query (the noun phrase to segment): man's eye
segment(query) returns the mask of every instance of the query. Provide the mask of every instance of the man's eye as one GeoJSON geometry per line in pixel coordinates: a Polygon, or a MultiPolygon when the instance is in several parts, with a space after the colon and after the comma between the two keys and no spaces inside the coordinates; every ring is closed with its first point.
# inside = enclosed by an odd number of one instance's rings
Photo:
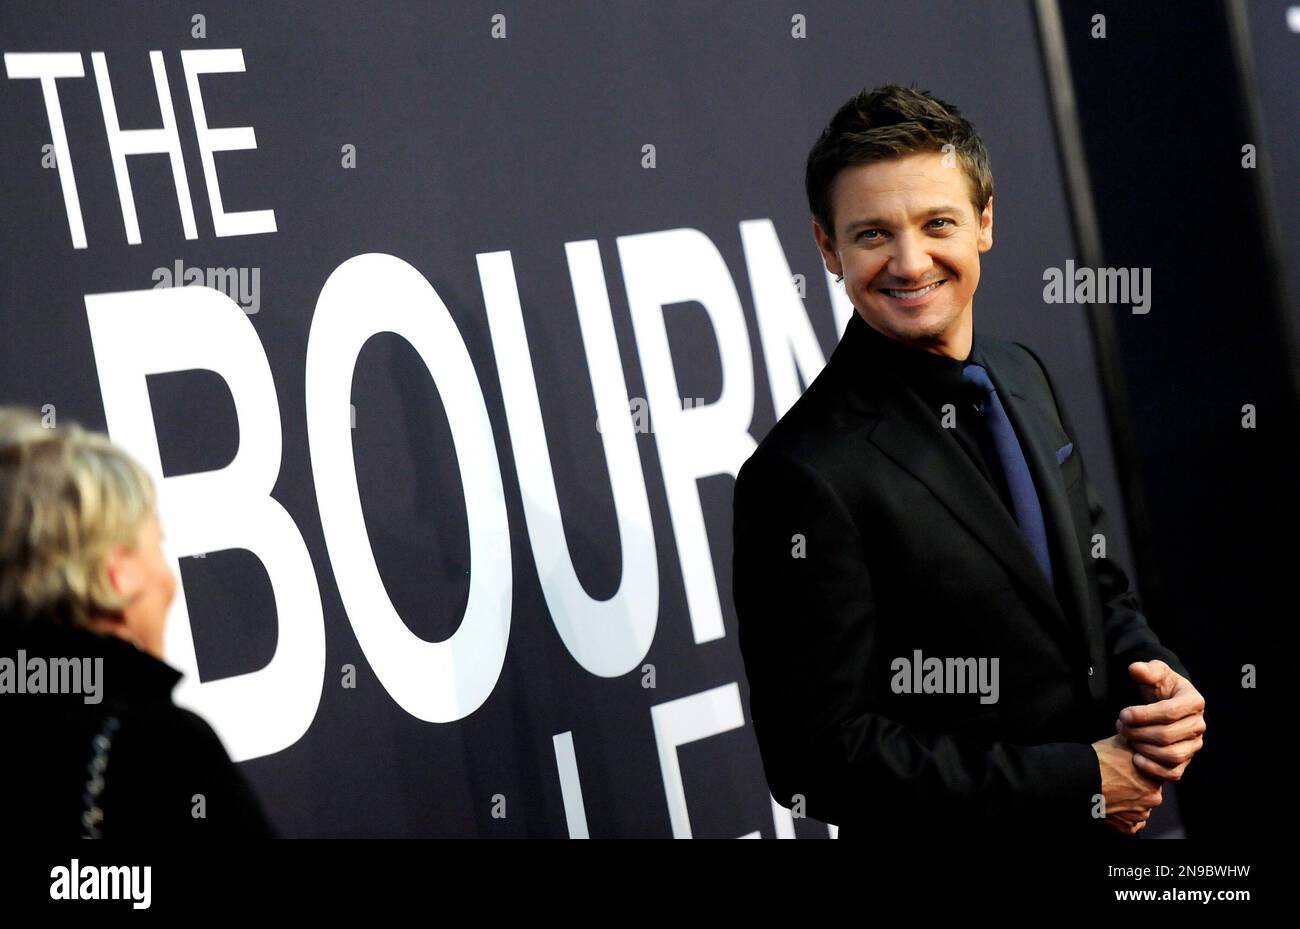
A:
{"type": "Polygon", "coordinates": [[[940,222],[947,223],[950,227],[952,224],[951,220],[944,218],[937,218],[933,220],[932,219],[931,223],[938,223],[940,222]]]}
{"type": "Polygon", "coordinates": [[[873,229],[865,230],[858,234],[857,238],[860,240],[869,233],[878,233],[880,230],[873,229]]]}

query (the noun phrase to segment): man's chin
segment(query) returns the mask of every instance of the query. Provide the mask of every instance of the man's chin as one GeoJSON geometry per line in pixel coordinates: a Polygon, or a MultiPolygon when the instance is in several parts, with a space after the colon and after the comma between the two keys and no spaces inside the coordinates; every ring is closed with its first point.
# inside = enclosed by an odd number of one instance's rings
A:
{"type": "Polygon", "coordinates": [[[944,319],[927,316],[908,317],[899,315],[897,311],[893,311],[883,318],[876,317],[875,327],[899,341],[911,343],[930,343],[941,341],[950,326],[950,322],[944,319]]]}

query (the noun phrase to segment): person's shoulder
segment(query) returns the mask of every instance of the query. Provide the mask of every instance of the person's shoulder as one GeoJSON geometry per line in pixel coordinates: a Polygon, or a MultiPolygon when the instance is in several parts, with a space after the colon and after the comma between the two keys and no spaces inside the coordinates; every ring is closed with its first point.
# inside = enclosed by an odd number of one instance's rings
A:
{"type": "Polygon", "coordinates": [[[1055,392],[1047,365],[1037,351],[1025,342],[1017,339],[1002,339],[980,334],[975,337],[982,357],[1001,374],[1023,384],[1028,384],[1039,390],[1044,390],[1053,397],[1055,392]]]}
{"type": "Polygon", "coordinates": [[[980,354],[990,362],[1022,369],[1029,367],[1045,368],[1041,358],[1028,344],[1018,339],[1005,339],[978,332],[974,337],[975,344],[980,354]]]}
{"type": "Polygon", "coordinates": [[[228,754],[223,743],[211,725],[199,714],[168,700],[140,702],[131,707],[131,721],[161,748],[173,753],[190,755],[206,761],[220,760],[230,763],[228,754]]]}
{"type": "Polygon", "coordinates": [[[871,394],[873,383],[866,372],[860,372],[862,383],[853,383],[851,372],[843,371],[843,364],[833,356],[800,397],[760,440],[749,460],[792,459],[814,467],[820,463],[841,453],[845,445],[858,441],[864,430],[868,432],[879,417],[879,408],[871,394]]]}

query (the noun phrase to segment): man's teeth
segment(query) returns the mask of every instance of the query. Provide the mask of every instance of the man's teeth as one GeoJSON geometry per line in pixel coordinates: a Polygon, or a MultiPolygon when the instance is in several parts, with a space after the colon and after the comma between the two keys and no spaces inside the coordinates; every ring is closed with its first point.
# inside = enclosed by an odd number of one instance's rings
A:
{"type": "Polygon", "coordinates": [[[884,289],[884,292],[893,297],[900,299],[913,299],[924,295],[941,285],[944,281],[939,281],[920,289],[907,291],[900,290],[884,289]]]}

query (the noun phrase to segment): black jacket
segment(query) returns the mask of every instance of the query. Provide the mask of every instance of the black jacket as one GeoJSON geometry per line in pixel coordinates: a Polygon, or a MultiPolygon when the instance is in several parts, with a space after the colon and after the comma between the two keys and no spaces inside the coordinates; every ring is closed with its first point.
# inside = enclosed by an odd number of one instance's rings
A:
{"type": "Polygon", "coordinates": [[[1141,701],[1125,670],[1131,661],[1161,658],[1185,676],[1186,669],[1149,629],[1124,571],[1110,559],[1092,557],[1094,533],[1106,533],[1102,506],[1087,477],[1077,437],[1037,356],[1020,344],[975,335],[971,358],[987,368],[1018,434],[1041,499],[1056,580],[1055,594],[1018,526],[990,483],[918,395],[892,374],[856,313],[826,367],[763,441],[738,474],[735,488],[733,585],[753,723],[771,793],[786,808],[802,797],[805,815],[840,826],[841,836],[932,835],[974,828],[999,836],[1020,832],[1086,836],[1106,834],[1092,810],[1102,785],[1092,742],[1113,736],[1118,709],[1141,701]],[[975,694],[894,692],[894,659],[913,659],[918,649],[924,658],[999,658],[999,700],[984,705],[975,694]]]}
{"type": "Polygon", "coordinates": [[[48,839],[76,838],[87,833],[87,822],[104,838],[141,837],[174,838],[233,838],[272,837],[273,833],[256,798],[210,726],[199,715],[174,705],[171,695],[181,673],[121,639],[45,623],[22,623],[0,616],[0,658],[16,661],[21,650],[27,662],[57,658],[102,659],[102,695],[99,703],[86,703],[84,694],[0,693],[0,732],[5,760],[0,766],[0,817],[8,833],[48,839]],[[97,755],[102,785],[95,782],[97,755]]]}

